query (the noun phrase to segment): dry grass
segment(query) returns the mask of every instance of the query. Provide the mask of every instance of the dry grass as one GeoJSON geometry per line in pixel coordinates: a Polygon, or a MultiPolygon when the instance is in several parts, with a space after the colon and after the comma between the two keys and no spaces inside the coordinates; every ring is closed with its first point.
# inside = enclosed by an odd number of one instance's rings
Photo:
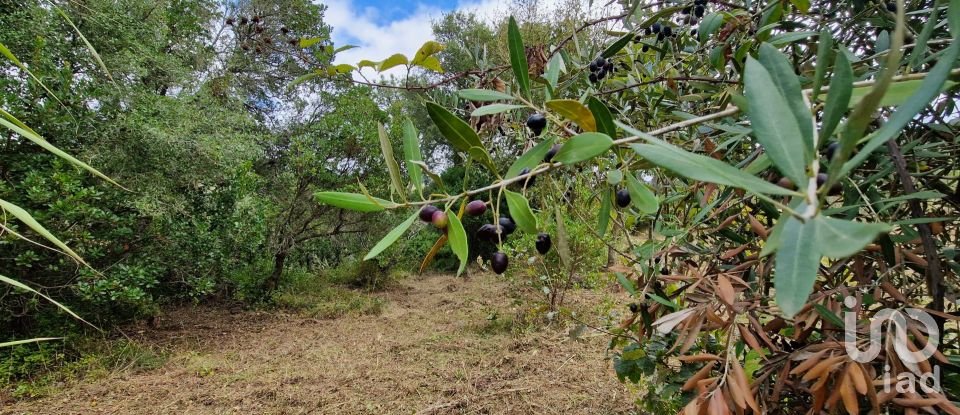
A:
{"type": "MultiPolygon", "coordinates": [[[[489,274],[466,280],[449,276],[433,276],[408,280],[383,295],[387,301],[382,314],[319,320],[291,314],[245,312],[234,314],[224,310],[204,308],[176,310],[161,322],[158,330],[145,330],[137,340],[170,351],[172,358],[161,368],[140,373],[115,373],[105,378],[74,385],[51,397],[0,407],[1,414],[40,413],[73,414],[108,413],[128,414],[167,413],[373,414],[530,413],[612,414],[633,412],[632,399],[615,377],[603,354],[608,337],[594,333],[573,341],[562,327],[520,331],[510,323],[516,314],[507,286],[489,274]]],[[[598,299],[583,291],[572,300],[583,305],[598,299]]]]}

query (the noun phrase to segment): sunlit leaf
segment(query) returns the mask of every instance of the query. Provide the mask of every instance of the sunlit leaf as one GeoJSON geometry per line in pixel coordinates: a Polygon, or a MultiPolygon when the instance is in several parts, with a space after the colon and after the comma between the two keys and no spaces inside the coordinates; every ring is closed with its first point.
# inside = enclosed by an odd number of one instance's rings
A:
{"type": "Polygon", "coordinates": [[[422,61],[415,64],[421,67],[427,69],[440,73],[444,73],[440,60],[434,56],[429,56],[422,61]]]}
{"type": "Polygon", "coordinates": [[[378,72],[382,72],[397,66],[404,65],[408,65],[408,60],[406,56],[402,54],[398,53],[389,57],[381,62],[377,68],[378,72]]]}
{"type": "Polygon", "coordinates": [[[54,9],[71,27],[84,44],[87,49],[111,82],[115,82],[109,70],[101,58],[98,52],[68,16],[57,6],[53,6],[54,9]]]}
{"type": "Polygon", "coordinates": [[[48,337],[46,338],[36,338],[21,340],[4,342],[0,342],[0,348],[9,347],[19,345],[32,343],[46,341],[58,340],[62,340],[62,337],[48,337]]]}
{"type": "Polygon", "coordinates": [[[299,47],[302,48],[308,48],[315,45],[325,39],[322,37],[311,37],[309,38],[303,38],[299,40],[299,47]]]}
{"type": "Polygon", "coordinates": [[[412,64],[417,65],[421,65],[426,62],[428,58],[444,50],[444,45],[438,42],[434,41],[427,41],[421,46],[415,54],[411,62],[412,64]]]}
{"type": "Polygon", "coordinates": [[[586,132],[593,132],[597,131],[596,122],[593,115],[588,108],[578,101],[566,99],[547,101],[545,104],[547,108],[576,123],[586,132]]]}

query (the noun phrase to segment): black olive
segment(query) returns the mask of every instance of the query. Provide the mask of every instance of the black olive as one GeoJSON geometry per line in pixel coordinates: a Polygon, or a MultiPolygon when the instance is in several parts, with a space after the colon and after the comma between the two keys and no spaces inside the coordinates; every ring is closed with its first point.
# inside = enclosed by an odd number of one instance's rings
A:
{"type": "Polygon", "coordinates": [[[548,151],[545,155],[543,161],[546,162],[550,162],[559,150],[561,146],[560,144],[554,144],[548,151]]]}
{"type": "Polygon", "coordinates": [[[509,264],[508,256],[502,252],[496,252],[493,256],[491,260],[491,264],[492,268],[496,274],[501,274],[506,271],[509,264]]]}
{"type": "Polygon", "coordinates": [[[516,229],[516,225],[514,221],[510,218],[505,216],[501,216],[498,221],[503,233],[506,235],[512,234],[516,229]]]}
{"type": "Polygon", "coordinates": [[[832,161],[833,158],[839,148],[839,143],[835,141],[833,142],[832,142],[824,149],[824,153],[828,160],[832,161]]]}
{"type": "Polygon", "coordinates": [[[528,117],[526,123],[527,127],[531,129],[535,136],[539,136],[545,127],[546,127],[547,121],[544,115],[539,113],[534,113],[528,117]]]}
{"type": "Polygon", "coordinates": [[[541,254],[546,254],[550,250],[552,243],[549,234],[544,233],[540,233],[537,237],[535,244],[537,251],[541,254]]]}
{"type": "Polygon", "coordinates": [[[629,306],[629,310],[633,313],[637,313],[639,312],[639,308],[638,304],[634,303],[631,303],[629,306]]]}
{"type": "Polygon", "coordinates": [[[617,206],[621,208],[627,207],[631,202],[631,197],[629,191],[625,189],[621,189],[616,192],[615,198],[617,206]]]}

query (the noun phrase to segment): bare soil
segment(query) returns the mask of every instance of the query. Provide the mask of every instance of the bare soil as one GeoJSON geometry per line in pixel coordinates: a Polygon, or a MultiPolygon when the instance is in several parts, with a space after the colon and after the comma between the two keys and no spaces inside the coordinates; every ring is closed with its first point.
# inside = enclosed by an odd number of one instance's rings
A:
{"type": "MultiPolygon", "coordinates": [[[[618,382],[604,353],[609,338],[598,332],[588,332],[574,340],[560,324],[534,329],[512,330],[507,323],[519,312],[507,286],[494,276],[485,274],[466,279],[440,275],[409,279],[380,295],[388,301],[380,316],[349,316],[331,320],[318,320],[288,313],[237,311],[206,307],[179,309],[167,312],[156,329],[144,329],[133,337],[140,343],[167,351],[171,357],[161,368],[143,372],[117,371],[102,379],[82,381],[46,398],[0,406],[0,414],[254,414],[475,414],[618,414],[633,413],[632,395],[618,382]]],[[[586,308],[599,301],[595,293],[580,291],[572,294],[571,303],[586,308]]]]}

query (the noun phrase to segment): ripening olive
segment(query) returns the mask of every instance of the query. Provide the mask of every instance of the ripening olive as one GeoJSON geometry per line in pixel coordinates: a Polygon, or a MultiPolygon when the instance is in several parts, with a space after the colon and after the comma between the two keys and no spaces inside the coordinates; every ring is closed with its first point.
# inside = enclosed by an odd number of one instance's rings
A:
{"type": "Polygon", "coordinates": [[[445,212],[440,210],[438,210],[433,213],[431,221],[433,225],[439,229],[446,229],[448,224],[449,220],[445,212]]]}

